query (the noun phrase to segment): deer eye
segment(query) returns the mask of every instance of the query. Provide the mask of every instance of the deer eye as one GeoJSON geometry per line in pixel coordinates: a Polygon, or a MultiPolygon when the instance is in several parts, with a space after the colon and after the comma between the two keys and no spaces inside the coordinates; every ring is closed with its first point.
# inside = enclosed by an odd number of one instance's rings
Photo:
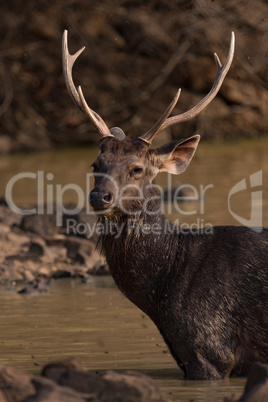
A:
{"type": "Polygon", "coordinates": [[[143,172],[143,168],[141,166],[137,166],[133,168],[131,172],[131,174],[138,175],[136,174],[141,174],[143,172]]]}

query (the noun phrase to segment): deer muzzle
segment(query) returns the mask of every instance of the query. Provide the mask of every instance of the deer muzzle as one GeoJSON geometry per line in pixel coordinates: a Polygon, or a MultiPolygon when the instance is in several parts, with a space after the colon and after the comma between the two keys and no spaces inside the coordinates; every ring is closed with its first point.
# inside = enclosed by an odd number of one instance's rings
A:
{"type": "Polygon", "coordinates": [[[94,190],[90,192],[89,197],[89,202],[93,208],[94,210],[99,211],[104,210],[110,207],[113,203],[113,197],[111,193],[107,192],[102,192],[94,190]]]}

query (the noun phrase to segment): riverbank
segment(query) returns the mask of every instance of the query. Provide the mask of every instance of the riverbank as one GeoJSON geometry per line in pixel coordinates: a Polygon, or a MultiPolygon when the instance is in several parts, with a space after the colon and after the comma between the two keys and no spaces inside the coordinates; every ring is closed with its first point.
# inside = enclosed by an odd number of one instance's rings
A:
{"type": "MultiPolygon", "coordinates": [[[[90,275],[102,275],[109,274],[109,270],[104,258],[97,247],[97,239],[99,238],[92,233],[90,239],[84,237],[79,233],[74,232],[68,233],[67,225],[59,226],[56,225],[56,209],[53,215],[45,214],[21,215],[12,211],[2,199],[0,207],[0,239],[1,243],[0,262],[0,284],[8,286],[12,283],[29,284],[37,291],[44,292],[45,288],[38,289],[37,284],[41,281],[65,277],[76,278],[80,278],[84,281],[90,281],[90,275]]],[[[84,222],[84,211],[80,211],[78,214],[68,215],[68,219],[71,219],[73,224],[77,224],[84,222]]],[[[88,226],[91,220],[87,216],[88,226]]],[[[92,218],[92,227],[94,227],[94,223],[92,218]]]]}

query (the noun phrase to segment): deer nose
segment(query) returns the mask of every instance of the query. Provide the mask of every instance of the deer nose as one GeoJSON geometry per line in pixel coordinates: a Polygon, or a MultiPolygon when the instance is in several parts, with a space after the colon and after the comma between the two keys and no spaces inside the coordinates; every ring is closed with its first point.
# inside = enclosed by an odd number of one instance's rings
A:
{"type": "Polygon", "coordinates": [[[107,192],[103,192],[95,191],[94,190],[90,192],[89,197],[89,202],[94,209],[97,210],[101,210],[105,208],[108,208],[113,202],[113,198],[112,194],[107,192]]]}

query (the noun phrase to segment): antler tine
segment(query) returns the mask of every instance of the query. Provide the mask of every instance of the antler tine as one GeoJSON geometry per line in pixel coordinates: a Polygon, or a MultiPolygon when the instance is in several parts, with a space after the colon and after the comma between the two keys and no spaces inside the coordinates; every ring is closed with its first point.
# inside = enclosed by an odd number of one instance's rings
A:
{"type": "Polygon", "coordinates": [[[182,89],[179,89],[176,94],[173,100],[170,104],[166,110],[160,118],[154,125],[151,129],[142,136],[141,136],[138,138],[150,145],[154,137],[159,130],[163,123],[168,117],[174,108],[177,103],[180,96],[181,90],[182,89]]]}
{"type": "Polygon", "coordinates": [[[67,38],[68,32],[66,29],[63,34],[62,47],[62,64],[64,76],[67,88],[74,102],[78,105],[81,110],[83,110],[82,104],[81,103],[80,98],[74,84],[72,77],[72,69],[75,62],[81,53],[84,51],[85,47],[82,48],[73,55],[70,54],[68,48],[68,40],[67,38]]]}
{"type": "Polygon", "coordinates": [[[223,67],[218,56],[215,52],[214,55],[217,67],[217,71],[215,79],[212,87],[208,94],[196,105],[192,108],[186,112],[179,115],[174,116],[164,119],[160,127],[151,135],[151,129],[145,134],[139,138],[148,143],[151,143],[154,137],[168,127],[191,119],[198,115],[214,98],[218,92],[228,71],[229,70],[233,60],[235,44],[235,36],[233,31],[231,37],[230,46],[228,56],[223,67]]]}
{"type": "Polygon", "coordinates": [[[78,87],[78,92],[79,96],[83,109],[88,117],[90,118],[101,135],[103,137],[109,136],[113,137],[113,136],[105,123],[97,113],[95,112],[88,106],[83,94],[81,86],[78,87]]]}
{"type": "Polygon", "coordinates": [[[103,138],[104,137],[109,136],[113,136],[110,131],[106,124],[101,117],[88,106],[82,93],[81,86],[77,92],[77,90],[74,84],[72,76],[72,69],[75,62],[81,53],[84,51],[85,47],[82,48],[72,55],[69,53],[67,35],[68,37],[68,32],[66,29],[63,34],[62,46],[63,60],[62,59],[63,67],[63,71],[66,84],[68,90],[73,100],[78,106],[87,116],[93,123],[103,138]]]}

